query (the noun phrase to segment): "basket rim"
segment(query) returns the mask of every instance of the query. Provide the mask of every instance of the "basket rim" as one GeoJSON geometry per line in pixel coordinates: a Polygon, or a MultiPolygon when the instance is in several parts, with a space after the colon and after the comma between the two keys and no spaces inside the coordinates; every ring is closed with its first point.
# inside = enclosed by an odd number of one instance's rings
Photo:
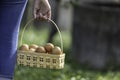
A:
{"type": "Polygon", "coordinates": [[[47,56],[45,57],[49,56],[54,57],[52,56],[57,57],[65,57],[65,53],[59,54],[61,55],[54,54],[44,53],[40,53],[31,51],[27,51],[17,50],[17,54],[25,54],[36,55],[43,56],[47,56]]]}

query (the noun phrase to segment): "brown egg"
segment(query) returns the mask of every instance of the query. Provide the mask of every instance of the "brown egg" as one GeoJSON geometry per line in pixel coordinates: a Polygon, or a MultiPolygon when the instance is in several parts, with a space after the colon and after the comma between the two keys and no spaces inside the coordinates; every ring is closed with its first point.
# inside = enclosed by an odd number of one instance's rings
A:
{"type": "Polygon", "coordinates": [[[57,46],[52,49],[52,54],[54,54],[58,55],[62,54],[61,48],[57,46]]]}
{"type": "Polygon", "coordinates": [[[31,48],[28,50],[33,52],[37,49],[32,48],[31,48]]]}
{"type": "Polygon", "coordinates": [[[38,47],[38,45],[34,44],[30,45],[29,48],[29,49],[33,48],[31,49],[37,49],[38,47]]]}
{"type": "Polygon", "coordinates": [[[35,52],[42,53],[46,53],[46,51],[44,47],[41,46],[37,48],[35,52]]]}
{"type": "Polygon", "coordinates": [[[44,47],[47,52],[51,52],[54,47],[55,46],[51,43],[47,43],[44,47]]]}
{"type": "Polygon", "coordinates": [[[20,50],[24,51],[28,51],[29,50],[29,46],[26,44],[22,44],[19,49],[20,50]]]}

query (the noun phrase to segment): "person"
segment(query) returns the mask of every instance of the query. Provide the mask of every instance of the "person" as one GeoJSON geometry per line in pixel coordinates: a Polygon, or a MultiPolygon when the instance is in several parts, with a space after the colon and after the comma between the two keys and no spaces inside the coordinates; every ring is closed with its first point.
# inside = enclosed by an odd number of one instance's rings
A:
{"type": "MultiPolygon", "coordinates": [[[[58,20],[59,6],[60,7],[61,0],[50,0],[50,1],[52,5],[51,4],[52,14],[52,19],[54,22],[55,20],[57,24],[58,23],[57,19],[58,20]]],[[[57,29],[55,28],[53,24],[50,24],[50,28],[49,26],[50,29],[48,35],[47,41],[46,42],[48,43],[51,42],[49,43],[53,42],[54,38],[54,37],[57,33],[57,29]]],[[[58,25],[58,27],[59,27],[59,26],[58,25]]]]}
{"type": "MultiPolygon", "coordinates": [[[[13,78],[14,71],[16,59],[16,53],[17,47],[18,35],[20,23],[26,6],[27,2],[27,0],[0,0],[0,29],[1,27],[0,32],[0,80],[12,80],[13,78]]],[[[51,7],[48,0],[34,0],[33,11],[34,18],[38,20],[47,20],[51,18],[51,7]]]]}

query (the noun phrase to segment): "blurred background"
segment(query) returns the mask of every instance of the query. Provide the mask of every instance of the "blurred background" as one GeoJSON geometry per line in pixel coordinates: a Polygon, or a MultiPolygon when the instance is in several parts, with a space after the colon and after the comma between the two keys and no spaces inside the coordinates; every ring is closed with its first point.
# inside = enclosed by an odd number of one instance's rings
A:
{"type": "MultiPolygon", "coordinates": [[[[16,65],[14,77],[14,80],[67,80],[119,80],[120,78],[120,25],[120,0],[49,0],[52,10],[52,19],[58,26],[61,32],[61,33],[63,40],[63,45],[64,49],[63,50],[66,55],[65,58],[65,64],[64,69],[58,70],[44,69],[34,68],[24,67],[16,65]]],[[[31,44],[43,45],[46,43],[50,42],[56,45],[60,46],[60,38],[57,30],[53,24],[49,22],[41,21],[42,22],[35,20],[31,23],[30,23],[25,31],[24,36],[22,40],[22,42],[30,45],[31,44]]],[[[20,45],[20,40],[23,29],[29,20],[33,17],[32,14],[32,10],[33,0],[29,0],[27,4],[25,12],[22,20],[20,29],[19,33],[19,37],[18,48],[20,45]]]]}

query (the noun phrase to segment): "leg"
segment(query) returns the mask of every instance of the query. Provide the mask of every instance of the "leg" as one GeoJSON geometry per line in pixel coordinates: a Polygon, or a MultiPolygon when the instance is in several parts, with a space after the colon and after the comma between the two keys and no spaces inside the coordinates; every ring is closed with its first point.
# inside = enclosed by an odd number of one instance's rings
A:
{"type": "Polygon", "coordinates": [[[11,79],[0,77],[0,80],[11,80],[11,79]]]}
{"type": "MultiPolygon", "coordinates": [[[[56,21],[57,22],[58,17],[58,13],[59,7],[58,9],[59,1],[56,1],[50,0],[51,4],[54,4],[52,5],[51,5],[53,13],[52,12],[53,16],[52,14],[53,18],[52,16],[53,21],[56,21]]],[[[50,24],[50,29],[49,27],[50,30],[48,36],[47,42],[52,42],[55,35],[57,34],[57,30],[53,24],[50,24]]]]}
{"type": "Polygon", "coordinates": [[[56,35],[57,31],[55,27],[51,25],[50,32],[49,31],[48,42],[47,40],[48,43],[53,41],[54,36],[56,35]]]}
{"type": "Polygon", "coordinates": [[[15,63],[16,57],[17,42],[18,36],[18,32],[20,24],[24,9],[26,4],[26,0],[12,0],[12,2],[8,0],[3,0],[5,1],[0,1],[1,5],[0,3],[0,29],[1,27],[0,32],[0,38],[1,36],[0,43],[0,75],[1,77],[12,78],[13,76],[15,63]]]}

